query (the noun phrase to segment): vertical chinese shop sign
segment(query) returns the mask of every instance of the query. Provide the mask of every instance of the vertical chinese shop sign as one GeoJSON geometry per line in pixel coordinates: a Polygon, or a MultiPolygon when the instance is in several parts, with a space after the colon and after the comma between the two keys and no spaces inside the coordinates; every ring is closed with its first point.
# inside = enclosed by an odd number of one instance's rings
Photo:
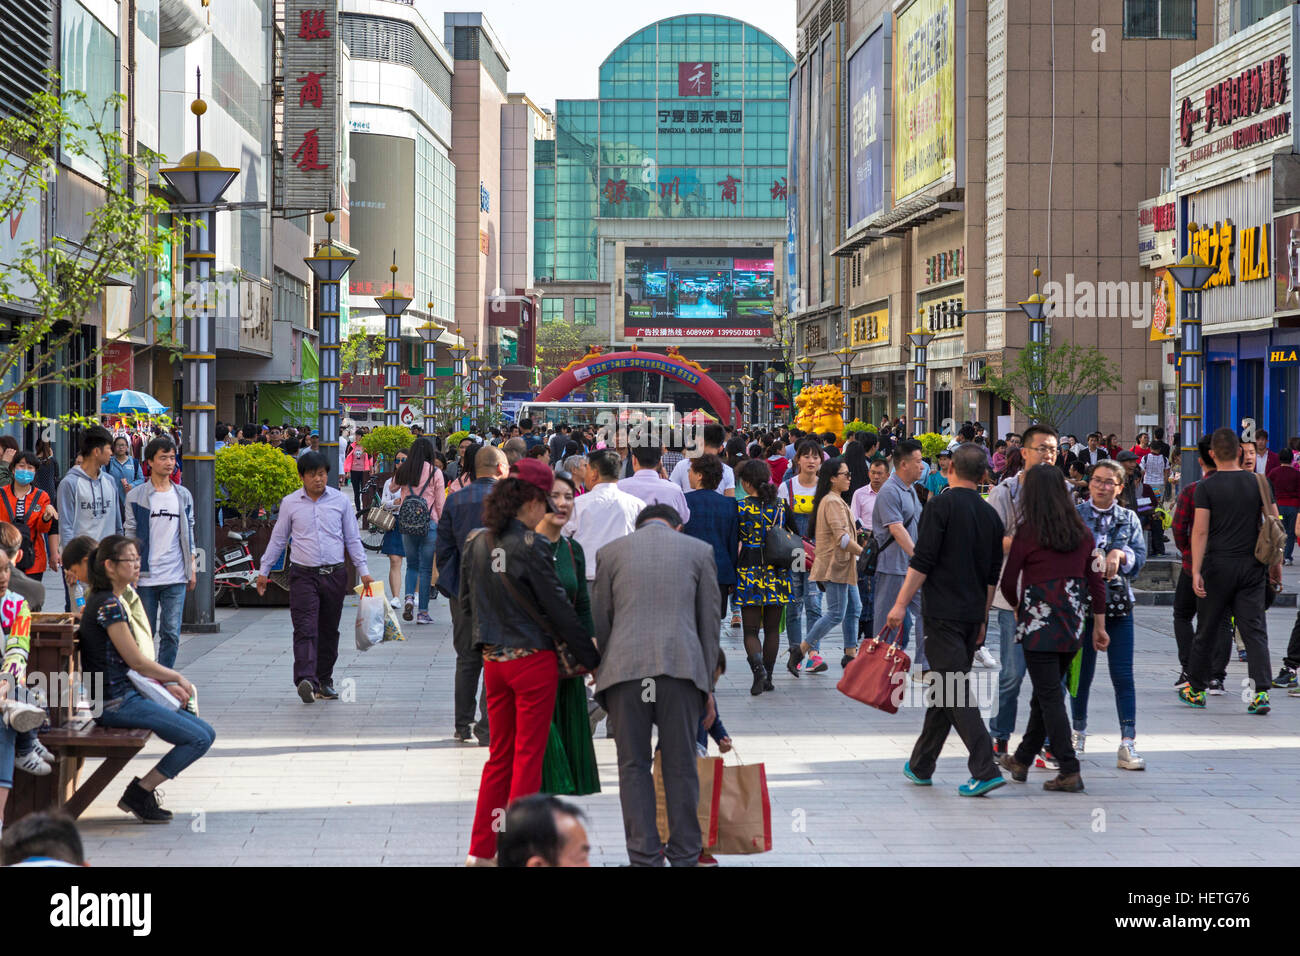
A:
{"type": "Polygon", "coordinates": [[[337,0],[286,0],[284,58],[285,89],[284,94],[284,206],[289,209],[328,210],[339,201],[334,194],[338,176],[338,83],[340,64],[337,0]]]}

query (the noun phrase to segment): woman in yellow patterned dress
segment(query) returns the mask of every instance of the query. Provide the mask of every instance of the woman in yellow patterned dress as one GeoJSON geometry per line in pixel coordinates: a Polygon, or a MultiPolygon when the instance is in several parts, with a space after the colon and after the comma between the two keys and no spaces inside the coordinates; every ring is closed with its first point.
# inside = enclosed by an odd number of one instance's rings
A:
{"type": "Polygon", "coordinates": [[[746,496],[738,505],[740,546],[737,567],[736,600],[741,609],[744,643],[747,656],[761,654],[766,677],[761,689],[773,691],[772,676],[780,644],[780,626],[784,605],[790,600],[791,586],[790,571],[765,565],[763,558],[763,549],[769,528],[786,524],[787,508],[777,497],[777,488],[771,481],[771,473],[766,461],[751,459],[742,463],[736,473],[738,484],[743,485],[746,496]],[[758,636],[760,625],[765,635],[761,644],[758,636]]]}

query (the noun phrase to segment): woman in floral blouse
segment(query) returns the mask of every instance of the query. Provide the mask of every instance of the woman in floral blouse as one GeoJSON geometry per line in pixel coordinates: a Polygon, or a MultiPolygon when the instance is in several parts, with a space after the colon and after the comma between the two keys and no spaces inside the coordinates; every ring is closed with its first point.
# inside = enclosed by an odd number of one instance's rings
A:
{"type": "Polygon", "coordinates": [[[1028,767],[1048,739],[1059,766],[1059,775],[1043,785],[1049,791],[1079,792],[1084,789],[1065,705],[1063,682],[1082,646],[1090,603],[1093,616],[1093,647],[1103,652],[1109,644],[1105,615],[1106,593],[1100,565],[1094,561],[1094,537],[1077,511],[1056,467],[1040,464],[1025,472],[1021,480],[1023,520],[1014,538],[1001,580],[1002,595],[1017,610],[1017,641],[1022,644],[1033,691],[1029,721],[1023,740],[1014,755],[1002,755],[1000,762],[1016,782],[1026,782],[1028,767]]]}

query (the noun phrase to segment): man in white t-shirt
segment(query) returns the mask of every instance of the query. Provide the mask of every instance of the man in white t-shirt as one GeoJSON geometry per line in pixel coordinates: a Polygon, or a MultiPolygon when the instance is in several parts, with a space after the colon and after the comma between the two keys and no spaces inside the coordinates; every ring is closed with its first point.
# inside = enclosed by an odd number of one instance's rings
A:
{"type": "MultiPolygon", "coordinates": [[[[718,424],[706,424],[702,430],[700,450],[688,447],[686,456],[676,463],[668,478],[682,489],[684,494],[691,492],[689,476],[692,459],[701,454],[713,454],[721,457],[724,439],[723,427],[718,424]]],[[[735,497],[735,480],[733,468],[722,462],[723,478],[715,491],[729,497],[735,497]]]]}
{"type": "Polygon", "coordinates": [[[179,646],[180,627],[186,592],[195,586],[196,578],[193,557],[194,525],[194,502],[188,489],[171,481],[176,459],[176,446],[169,437],[157,437],[146,446],[144,454],[151,467],[150,480],[132,489],[126,498],[125,535],[138,539],[141,563],[139,579],[135,589],[139,595],[151,629],[159,638],[157,661],[165,667],[173,667],[179,646]]]}

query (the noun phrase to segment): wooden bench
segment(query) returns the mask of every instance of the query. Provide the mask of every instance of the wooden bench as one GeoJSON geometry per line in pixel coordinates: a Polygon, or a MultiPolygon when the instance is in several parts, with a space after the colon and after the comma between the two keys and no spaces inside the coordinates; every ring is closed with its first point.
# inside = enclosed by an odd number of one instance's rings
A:
{"type": "MultiPolygon", "coordinates": [[[[61,807],[74,818],[79,817],[150,739],[152,732],[146,729],[126,729],[99,727],[90,717],[75,717],[75,695],[69,692],[64,699],[50,699],[48,711],[51,728],[38,734],[42,743],[60,758],[49,775],[38,777],[16,770],[13,787],[5,807],[4,820],[8,824],[31,812],[61,807]],[[87,758],[104,758],[104,762],[82,783],[79,778],[87,758]]],[[[70,690],[75,686],[72,678],[79,671],[76,626],[61,615],[34,615],[28,674],[63,675],[62,686],[70,690]]]]}

